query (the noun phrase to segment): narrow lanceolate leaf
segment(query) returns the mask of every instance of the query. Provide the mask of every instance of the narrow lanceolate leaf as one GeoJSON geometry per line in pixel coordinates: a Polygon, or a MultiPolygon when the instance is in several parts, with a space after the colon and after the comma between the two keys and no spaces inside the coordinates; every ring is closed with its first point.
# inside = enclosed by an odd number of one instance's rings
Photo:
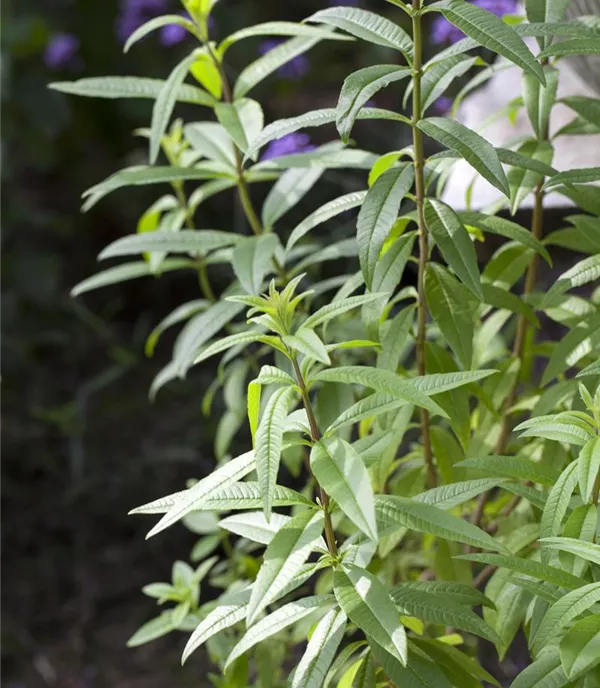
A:
{"type": "MultiPolygon", "coordinates": [[[[49,88],[64,93],[87,97],[93,97],[109,99],[124,98],[137,98],[156,99],[163,88],[165,81],[157,79],[129,76],[108,76],[79,79],[71,82],[57,82],[49,84],[49,88]]],[[[214,105],[215,99],[202,89],[193,85],[182,84],[175,91],[177,101],[208,106],[214,105]]]]}
{"type": "Polygon", "coordinates": [[[552,605],[545,614],[532,640],[532,648],[536,651],[540,650],[569,623],[578,616],[600,601],[600,582],[596,582],[581,587],[568,593],[552,605]]]}
{"type": "Polygon", "coordinates": [[[562,569],[532,560],[514,556],[507,556],[495,554],[481,553],[483,554],[473,554],[459,555],[457,558],[465,559],[470,561],[482,563],[508,569],[509,570],[563,587],[570,589],[575,589],[585,584],[584,580],[567,572],[562,569]]]}
{"type": "Polygon", "coordinates": [[[535,134],[538,139],[545,139],[547,136],[550,113],[553,105],[555,101],[558,84],[558,71],[556,68],[546,65],[543,69],[547,85],[543,86],[537,78],[528,73],[523,73],[523,95],[525,107],[532,127],[535,134]]]}
{"type": "Polygon", "coordinates": [[[365,68],[352,73],[344,81],[340,94],[336,110],[336,125],[341,138],[344,143],[348,141],[356,118],[362,107],[380,90],[395,82],[410,76],[410,68],[389,65],[378,65],[365,68]]]}
{"type": "Polygon", "coordinates": [[[560,537],[540,538],[540,543],[544,548],[553,549],[573,554],[596,564],[600,566],[600,545],[579,540],[574,538],[560,537]]]}
{"type": "Polygon", "coordinates": [[[373,492],[369,474],[364,464],[357,453],[350,444],[339,438],[330,437],[323,439],[312,448],[310,459],[311,469],[321,487],[337,502],[344,513],[355,525],[373,541],[377,541],[377,528],[375,514],[373,492]]]}
{"type": "Polygon", "coordinates": [[[435,506],[441,509],[447,510],[464,503],[484,492],[503,483],[503,479],[493,478],[481,478],[483,479],[468,480],[436,487],[416,495],[414,499],[421,502],[435,506]]]}
{"type": "Polygon", "coordinates": [[[424,210],[425,223],[446,261],[463,284],[470,288],[481,301],[483,297],[475,248],[469,234],[457,215],[449,206],[442,202],[434,199],[426,199],[424,210]]]}
{"type": "Polygon", "coordinates": [[[463,371],[444,373],[435,373],[412,378],[412,381],[417,388],[430,396],[446,392],[473,383],[497,373],[498,371],[491,369],[483,369],[475,371],[463,371]]]}
{"type": "MultiPolygon", "coordinates": [[[[494,609],[494,604],[480,591],[468,584],[451,581],[436,581],[414,580],[412,581],[405,581],[400,585],[406,590],[412,590],[430,593],[438,596],[442,596],[447,600],[459,605],[476,606],[482,606],[494,609]]],[[[393,597],[393,588],[391,593],[393,597]]]]}
{"type": "Polygon", "coordinates": [[[562,666],[569,679],[573,680],[583,675],[594,667],[600,664],[600,614],[594,614],[578,621],[573,625],[561,640],[560,645],[560,657],[562,666]]]}
{"type": "MultiPolygon", "coordinates": [[[[540,526],[540,538],[552,537],[558,535],[572,495],[578,480],[577,463],[573,462],[565,468],[551,490],[545,505],[540,526]]],[[[549,550],[542,550],[542,561],[547,562],[549,559],[549,550]]]]}
{"type": "Polygon", "coordinates": [[[366,570],[353,565],[345,565],[337,568],[334,573],[334,593],[342,609],[350,619],[356,625],[365,633],[372,638],[403,665],[407,663],[407,643],[405,630],[400,621],[400,615],[395,609],[394,604],[383,584],[372,574],[366,570]]]}
{"type": "Polygon", "coordinates": [[[289,252],[297,242],[311,230],[330,219],[338,215],[362,204],[367,193],[366,191],[359,191],[346,194],[324,204],[308,216],[293,229],[286,246],[286,252],[289,252]]]}
{"type": "Polygon", "coordinates": [[[376,265],[371,286],[373,292],[388,293],[390,296],[394,290],[400,283],[406,264],[411,256],[412,250],[417,234],[416,232],[407,232],[396,240],[385,252],[376,265]]]}
{"type": "Polygon", "coordinates": [[[547,415],[534,417],[516,426],[514,430],[523,431],[521,437],[540,437],[544,438],[572,444],[583,445],[592,437],[594,433],[589,423],[579,418],[568,412],[563,412],[556,415],[547,415]]]}
{"type": "Polygon", "coordinates": [[[398,215],[400,205],[404,197],[411,187],[414,179],[414,169],[412,165],[402,164],[388,170],[382,174],[368,191],[359,214],[357,224],[357,240],[361,267],[367,286],[371,287],[373,276],[380,252],[398,215]]]}
{"type": "Polygon", "coordinates": [[[247,394],[247,414],[251,432],[252,446],[254,446],[255,438],[259,422],[260,402],[262,391],[262,385],[257,381],[253,381],[248,385],[247,394]]]}
{"type": "Polygon", "coordinates": [[[235,646],[228,657],[224,669],[225,670],[239,657],[260,642],[278,633],[289,626],[301,620],[310,614],[330,603],[333,599],[333,595],[320,595],[306,598],[286,604],[264,618],[249,629],[235,646]]]}
{"type": "Polygon", "coordinates": [[[252,89],[272,73],[291,60],[310,49],[319,42],[320,38],[310,37],[296,37],[277,46],[247,66],[238,77],[235,84],[233,94],[236,100],[243,97],[252,89]]]}
{"type": "Polygon", "coordinates": [[[472,610],[449,599],[442,592],[438,593],[432,591],[420,590],[400,584],[391,590],[390,595],[401,613],[419,618],[427,623],[438,624],[466,631],[487,639],[494,643],[499,640],[497,634],[476,614],[472,610]]]}
{"type": "Polygon", "coordinates": [[[384,527],[404,527],[414,530],[431,534],[446,539],[460,542],[484,549],[490,549],[498,551],[506,551],[505,547],[498,542],[484,531],[472,524],[437,507],[411,499],[396,496],[376,495],[375,500],[376,515],[384,527]]]}
{"type": "Polygon", "coordinates": [[[262,511],[257,511],[232,515],[220,520],[218,524],[220,528],[228,531],[252,541],[261,544],[268,545],[272,540],[276,534],[290,519],[291,517],[276,513],[272,513],[268,523],[262,511]]]}
{"type": "MultiPolygon", "coordinates": [[[[544,178],[544,174],[537,171],[513,165],[507,174],[511,195],[511,204],[510,209],[512,216],[516,213],[523,201],[544,178]]],[[[515,153],[529,158],[533,161],[548,165],[552,163],[554,151],[552,143],[546,140],[539,141],[532,139],[524,142],[515,153]]],[[[528,236],[537,241],[529,232],[525,232],[528,236]]],[[[545,260],[549,263],[549,257],[544,255],[545,260]]],[[[499,153],[501,161],[507,163],[499,153]]]]}
{"type": "Polygon", "coordinates": [[[232,233],[216,230],[181,230],[177,232],[156,230],[152,232],[147,232],[125,236],[111,243],[99,255],[97,259],[101,260],[118,256],[157,252],[174,253],[203,254],[216,249],[235,244],[239,241],[240,237],[232,233]]]}
{"type": "Polygon", "coordinates": [[[350,297],[325,305],[307,318],[302,325],[302,327],[314,329],[316,327],[349,311],[374,301],[383,295],[379,293],[374,293],[350,297]]]}
{"type": "Polygon", "coordinates": [[[372,388],[377,391],[392,395],[446,417],[448,416],[438,405],[416,387],[413,380],[403,378],[391,372],[374,368],[359,366],[341,366],[336,368],[321,371],[312,377],[312,381],[340,382],[346,384],[357,384],[372,388]]]}
{"type": "Polygon", "coordinates": [[[220,604],[205,617],[197,627],[190,637],[184,649],[182,656],[182,664],[186,661],[189,656],[208,639],[217,633],[228,628],[240,622],[245,618],[247,605],[250,598],[250,590],[247,589],[233,595],[227,596],[226,601],[220,604]]]}
{"type": "Polygon", "coordinates": [[[482,284],[483,298],[483,302],[498,309],[507,309],[524,317],[535,327],[539,327],[539,322],[532,308],[520,298],[516,295],[509,291],[491,284],[482,284]]]}
{"type": "Polygon", "coordinates": [[[320,540],[324,525],[324,512],[308,510],[298,514],[281,528],[267,547],[263,557],[263,562],[252,588],[252,592],[247,611],[247,625],[252,625],[260,614],[271,602],[279,597],[280,593],[300,570],[315,546],[320,540]]]}
{"type": "Polygon", "coordinates": [[[174,630],[177,627],[173,621],[173,614],[172,609],[164,612],[157,617],[146,623],[135,632],[127,642],[127,647],[136,647],[161,637],[174,630]]]}
{"type": "Polygon", "coordinates": [[[182,60],[172,71],[160,91],[153,107],[150,135],[150,152],[149,157],[152,164],[156,162],[160,148],[163,135],[167,127],[175,104],[177,100],[177,90],[183,82],[188,72],[190,67],[196,60],[195,51],[182,60]]]}
{"type": "MultiPolygon", "coordinates": [[[[254,452],[248,452],[228,462],[185,492],[181,493],[181,497],[176,500],[163,517],[148,533],[148,538],[160,532],[181,519],[187,514],[194,510],[197,503],[201,503],[204,498],[212,491],[240,480],[253,470],[255,466],[254,452]]],[[[145,507],[139,507],[141,511],[145,507]]]]}
{"type": "Polygon", "coordinates": [[[200,350],[194,360],[195,365],[217,354],[236,346],[245,346],[257,342],[269,342],[270,337],[254,332],[243,332],[225,337],[200,350]]]}
{"type": "Polygon", "coordinates": [[[556,174],[547,181],[544,186],[544,190],[548,191],[558,186],[573,184],[579,184],[590,183],[600,181],[600,167],[590,167],[586,168],[573,169],[556,174]]]}
{"type": "Polygon", "coordinates": [[[586,121],[595,126],[600,127],[600,99],[582,96],[569,96],[562,99],[561,101],[586,121]]]}
{"type": "Polygon", "coordinates": [[[290,688],[322,688],[326,674],[333,661],[344,634],[347,622],[346,614],[342,610],[334,609],[328,612],[321,620],[313,632],[303,656],[296,668],[290,688]]]}
{"type": "Polygon", "coordinates": [[[600,54],[600,38],[576,38],[559,42],[552,45],[541,52],[538,56],[541,59],[552,57],[566,57],[576,55],[596,55],[600,54]]]}
{"type": "Polygon", "coordinates": [[[234,271],[240,283],[247,292],[255,295],[259,293],[264,278],[271,264],[271,259],[279,244],[277,236],[273,234],[262,234],[264,235],[241,238],[234,249],[232,262],[234,271]]]}
{"type": "Polygon", "coordinates": [[[127,53],[131,46],[149,34],[157,29],[165,26],[176,25],[180,26],[184,28],[193,35],[195,34],[195,28],[193,22],[180,15],[173,14],[169,15],[163,15],[152,19],[139,26],[128,38],[123,47],[123,52],[127,53]]]}
{"type": "Polygon", "coordinates": [[[475,40],[478,44],[503,56],[537,79],[543,84],[545,83],[543,70],[538,62],[514,29],[503,22],[500,18],[478,6],[459,0],[453,0],[440,6],[440,11],[448,20],[467,35],[475,40]]]}
{"type": "Polygon", "coordinates": [[[246,151],[250,141],[254,140],[259,134],[262,128],[264,118],[262,109],[259,103],[254,100],[247,98],[242,98],[232,103],[222,102],[218,103],[215,107],[215,113],[220,123],[242,152],[246,151]]]}
{"type": "Polygon", "coordinates": [[[537,462],[525,457],[491,455],[481,458],[470,458],[460,462],[457,466],[473,468],[504,477],[533,482],[548,486],[554,486],[560,474],[553,467],[537,462]]]}
{"type": "Polygon", "coordinates": [[[577,374],[576,378],[586,377],[584,376],[600,375],[600,359],[587,366],[577,374]]]}
{"type": "Polygon", "coordinates": [[[562,688],[568,685],[569,681],[561,665],[560,658],[557,652],[550,650],[544,653],[522,671],[511,685],[511,688],[562,688]]]}
{"type": "MultiPolygon", "coordinates": [[[[396,373],[402,355],[406,348],[407,343],[411,341],[409,333],[411,329],[414,318],[415,306],[411,305],[401,310],[391,321],[382,341],[381,350],[378,355],[377,360],[377,367],[380,369],[389,370],[396,373]]],[[[379,262],[375,272],[374,283],[377,276],[378,268],[381,262],[379,262]]]]}
{"type": "Polygon", "coordinates": [[[600,437],[596,437],[585,444],[581,450],[577,459],[579,488],[584,503],[589,503],[594,489],[595,482],[598,478],[600,470],[600,437]]]}
{"type": "MultiPolygon", "coordinates": [[[[194,511],[211,511],[252,510],[261,508],[262,504],[261,492],[258,482],[237,482],[215,490],[194,505],[194,511]]],[[[283,507],[295,505],[311,506],[313,502],[293,489],[277,485],[275,489],[273,507],[283,507]]],[[[169,510],[165,507],[164,511],[169,510]]]]}
{"type": "Polygon", "coordinates": [[[320,338],[313,330],[306,327],[300,327],[294,335],[286,335],[282,338],[284,342],[290,349],[329,366],[331,362],[323,341],[320,338]]]}
{"type": "MultiPolygon", "coordinates": [[[[417,126],[428,136],[457,153],[483,177],[506,196],[510,198],[510,188],[496,151],[488,141],[455,120],[437,117],[422,119],[417,126]]],[[[479,9],[472,5],[460,2],[470,8],[479,9]]]]}
{"type": "Polygon", "coordinates": [[[425,276],[425,290],[428,307],[448,344],[464,367],[470,369],[472,358],[474,324],[473,320],[472,297],[468,289],[462,285],[442,266],[430,262],[427,266],[425,276]]]}
{"type": "Polygon", "coordinates": [[[569,290],[597,280],[600,276],[600,254],[590,256],[580,261],[575,265],[560,276],[547,293],[545,298],[540,305],[540,309],[552,301],[552,297],[562,294],[569,290]]]}
{"type": "Polygon", "coordinates": [[[269,522],[273,502],[278,470],[280,461],[285,420],[288,412],[288,407],[293,395],[293,390],[289,388],[283,388],[276,391],[270,398],[264,411],[256,433],[255,444],[256,468],[259,482],[264,502],[264,511],[265,517],[269,522]]]}
{"type": "Polygon", "coordinates": [[[75,297],[92,290],[103,287],[141,277],[152,276],[158,276],[163,273],[175,270],[194,267],[194,261],[183,259],[169,259],[162,262],[157,273],[154,273],[147,262],[137,262],[121,264],[100,272],[87,278],[72,288],[71,295],[75,297]]]}
{"type": "Polygon", "coordinates": [[[433,64],[426,69],[421,80],[421,96],[423,104],[423,111],[426,111],[442,95],[455,79],[465,74],[476,63],[476,58],[462,55],[454,55],[441,60],[433,64]]]}
{"type": "Polygon", "coordinates": [[[405,400],[399,399],[393,395],[376,392],[353,404],[343,412],[326,430],[325,434],[329,435],[333,433],[346,425],[356,423],[365,418],[370,418],[391,411],[396,410],[407,403],[405,400]]]}
{"type": "Polygon", "coordinates": [[[326,24],[343,30],[360,39],[402,52],[408,57],[412,56],[413,47],[412,40],[401,28],[389,20],[375,13],[361,9],[349,7],[333,7],[314,13],[307,21],[326,24]]]}
{"type": "Polygon", "coordinates": [[[325,167],[315,167],[311,169],[294,168],[284,171],[276,182],[271,188],[264,201],[261,213],[262,224],[266,228],[272,228],[281,217],[298,204],[315,185],[325,171],[325,167]]]}

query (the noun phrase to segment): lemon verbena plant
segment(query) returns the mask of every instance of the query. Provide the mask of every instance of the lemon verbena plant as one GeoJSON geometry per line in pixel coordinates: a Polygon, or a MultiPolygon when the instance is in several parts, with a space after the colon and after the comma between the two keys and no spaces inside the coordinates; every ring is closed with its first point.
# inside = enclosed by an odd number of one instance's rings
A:
{"type": "Polygon", "coordinates": [[[73,290],[77,294],[133,278],[183,269],[198,273],[198,290],[157,326],[147,342],[150,354],[164,329],[183,322],[169,365],[157,375],[151,393],[206,361],[217,369],[203,406],[222,390],[224,411],[216,432],[214,472],[133,511],[159,517],[148,536],[156,536],[182,521],[201,536],[187,562],[175,562],[171,583],[151,583],[143,592],[169,607],[131,637],[134,646],[176,630],[189,632],[183,660],[203,645],[217,668],[211,678],[217,686],[397,686],[401,688],[460,688],[506,684],[507,673],[492,673],[515,642],[528,648],[512,688],[597,688],[600,684],[600,557],[598,514],[600,455],[600,188],[600,168],[553,169],[553,146],[560,136],[600,134],[600,98],[558,95],[560,59],[600,53],[600,19],[591,15],[565,21],[568,0],[526,0],[524,16],[501,17],[465,0],[381,2],[380,14],[355,7],[326,7],[299,23],[275,21],[242,28],[217,43],[208,28],[216,0],[183,0],[185,13],[154,18],[132,34],[126,48],[153,31],[174,24],[191,34],[196,47],[163,80],[132,77],[86,78],[52,87],[79,96],[153,99],[148,164],[123,169],[85,192],[85,210],[119,188],[155,184],[169,189],[142,216],[137,231],[110,244],[99,257],[128,259],[85,280],[73,290]],[[357,70],[344,80],[336,107],[308,111],[264,126],[262,106],[248,95],[258,84],[320,42],[345,41],[358,53],[370,42],[386,62],[357,70]],[[527,113],[531,134],[497,148],[453,117],[431,114],[437,99],[462,78],[458,101],[508,63],[522,70],[522,87],[499,117],[527,113]],[[458,159],[498,190],[500,201],[485,210],[470,196],[465,210],[442,201],[444,185],[458,159]],[[408,147],[376,154],[357,147],[350,137],[356,120],[386,120],[407,133],[408,147]],[[350,170],[358,189],[330,199],[292,227],[285,215],[298,204],[310,204],[311,188],[332,169],[350,170]],[[204,228],[202,202],[216,194],[236,196],[246,218],[242,233],[204,228]],[[451,24],[463,37],[426,61],[426,29],[434,18],[451,24]],[[576,206],[563,229],[545,232],[544,198],[555,193],[576,206]],[[280,37],[277,45],[243,69],[235,63],[236,44],[261,36],[280,37]],[[397,81],[405,87],[404,105],[396,111],[374,107],[372,96],[397,81]],[[340,137],[318,146],[293,144],[303,129],[334,124],[340,137]],[[178,101],[196,106],[203,120],[185,123],[172,118],[178,101]],[[572,111],[572,122],[557,131],[552,118],[557,104],[572,111]],[[557,258],[550,289],[541,288],[537,272],[557,258]],[[531,225],[516,223],[520,206],[531,198],[531,225]],[[259,210],[255,185],[271,185],[259,210]],[[231,282],[223,291],[213,286],[216,272],[231,282]],[[335,240],[320,225],[338,219],[335,240]],[[203,579],[216,594],[200,592],[203,579]]]}

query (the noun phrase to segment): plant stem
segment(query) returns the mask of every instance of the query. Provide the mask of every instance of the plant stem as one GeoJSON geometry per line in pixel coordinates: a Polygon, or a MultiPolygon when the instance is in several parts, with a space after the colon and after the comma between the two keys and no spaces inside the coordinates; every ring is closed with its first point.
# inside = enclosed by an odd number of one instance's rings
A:
{"type": "MultiPolygon", "coordinates": [[[[518,373],[503,406],[503,420],[501,430],[493,453],[501,455],[506,451],[512,427],[509,411],[514,404],[517,396],[519,381],[518,373]]],[[[534,203],[531,227],[531,233],[537,239],[541,239],[543,235],[543,203],[544,193],[542,189],[543,181],[539,181],[534,192],[534,203]]],[[[523,364],[526,338],[528,327],[528,320],[523,316],[519,316],[512,354],[514,359],[520,361],[520,369],[523,364]]],[[[527,270],[524,288],[524,297],[528,296],[535,290],[539,260],[538,254],[534,253],[527,270]]],[[[484,509],[490,494],[490,490],[480,495],[470,521],[476,525],[480,525],[484,509]]],[[[509,515],[519,503],[520,499],[518,497],[510,502],[510,509],[505,510],[504,515],[509,515]]]]}
{"type": "MultiPolygon", "coordinates": [[[[318,442],[321,438],[321,434],[316,421],[305,382],[295,356],[293,356],[292,362],[296,379],[307,415],[310,428],[311,438],[314,443],[318,442]]],[[[332,556],[336,556],[338,551],[337,548],[333,526],[329,510],[329,499],[327,494],[323,488],[319,485],[318,487],[320,500],[325,514],[325,532],[328,549],[332,556]]]]}
{"type": "MultiPolygon", "coordinates": [[[[416,351],[418,370],[419,376],[426,375],[425,351],[427,310],[424,285],[425,273],[428,257],[428,242],[423,209],[425,196],[423,139],[422,133],[416,125],[422,117],[421,90],[422,64],[422,51],[421,0],[413,0],[412,5],[413,10],[412,21],[414,51],[413,64],[413,112],[412,127],[413,137],[416,203],[418,219],[419,252],[418,275],[418,321],[416,351]]],[[[426,409],[420,409],[420,422],[427,476],[427,486],[432,489],[437,483],[436,473],[432,455],[429,414],[426,409]]]]}

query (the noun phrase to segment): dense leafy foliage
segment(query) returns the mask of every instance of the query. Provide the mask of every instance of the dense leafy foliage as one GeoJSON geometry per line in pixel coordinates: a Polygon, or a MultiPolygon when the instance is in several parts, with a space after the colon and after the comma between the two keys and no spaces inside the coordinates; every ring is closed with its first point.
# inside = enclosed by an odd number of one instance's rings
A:
{"type": "MultiPolygon", "coordinates": [[[[134,509],[134,513],[160,515],[149,537],[181,521],[201,536],[190,557],[198,568],[176,561],[170,583],[151,583],[143,592],[170,607],[134,633],[130,646],[150,641],[174,630],[191,632],[182,659],[204,644],[222,674],[212,678],[216,686],[280,685],[287,671],[293,687],[398,685],[437,688],[500,684],[477,661],[477,643],[492,643],[501,659],[522,627],[532,660],[514,681],[514,688],[600,685],[600,561],[598,506],[600,483],[600,291],[600,197],[598,168],[554,170],[550,129],[562,57],[600,52],[597,17],[563,22],[567,2],[527,0],[527,16],[506,21],[465,0],[445,0],[428,5],[391,0],[390,18],[346,5],[321,10],[301,24],[274,22],[241,29],[217,44],[209,39],[209,17],[216,0],[183,0],[189,17],[157,17],[131,35],[127,48],[151,31],[175,23],[198,38],[198,45],[163,81],[133,77],[94,78],[52,85],[60,91],[91,97],[143,97],[155,100],[148,137],[150,164],[126,168],[85,192],[86,210],[117,188],[149,184],[171,185],[141,219],[136,233],[108,245],[99,258],[129,257],[79,284],[74,293],[170,270],[195,270],[202,294],[176,308],[149,336],[149,354],[165,329],[185,321],[168,366],[157,375],[151,393],[207,360],[219,360],[214,384],[205,395],[206,410],[222,388],[225,408],[215,439],[216,470],[183,490],[134,509]],[[316,110],[264,126],[262,106],[248,95],[260,82],[322,40],[374,42],[390,62],[357,70],[344,81],[336,108],[316,110]],[[429,110],[454,79],[475,68],[474,84],[492,75],[484,60],[468,53],[482,46],[521,68],[523,95],[512,105],[529,116],[533,137],[500,149],[453,118],[430,116],[429,110]],[[454,162],[461,158],[502,194],[502,200],[484,212],[455,210],[439,197],[454,162]],[[285,233],[281,221],[329,169],[363,169],[368,187],[330,200],[285,233]],[[351,137],[356,119],[385,119],[412,130],[413,146],[379,155],[355,147],[351,137]],[[214,194],[236,192],[247,219],[249,235],[201,228],[202,202],[214,194]],[[423,65],[421,20],[432,12],[443,17],[467,36],[423,65]],[[243,70],[231,85],[224,56],[237,42],[253,36],[282,36],[286,39],[243,70]],[[566,229],[544,236],[544,196],[560,193],[579,204],[566,229]],[[299,151],[281,144],[305,128],[335,123],[341,140],[299,151]],[[572,265],[542,294],[536,280],[540,258],[551,264],[555,245],[573,250],[572,265]],[[412,115],[370,107],[373,94],[400,81],[412,103],[412,115]],[[358,207],[358,217],[345,239],[328,242],[319,226],[358,207]],[[186,124],[171,118],[178,101],[204,106],[214,117],[186,124]],[[490,234],[505,239],[484,265],[475,247],[490,234]],[[531,228],[505,218],[533,195],[531,228]],[[227,265],[232,282],[220,295],[212,288],[210,270],[227,265]],[[258,182],[273,184],[259,213],[248,190],[258,182]],[[551,320],[566,330],[558,341],[542,339],[539,327],[551,320]],[[201,581],[223,590],[216,600],[202,599],[201,581]],[[425,157],[424,136],[442,145],[444,152],[425,157]],[[534,55],[521,36],[537,36],[541,47],[534,55]],[[322,265],[337,258],[338,274],[326,276],[322,265]],[[394,21],[393,12],[407,15],[410,33],[394,21]],[[230,457],[240,438],[249,440],[244,454],[230,457]],[[404,278],[416,269],[416,289],[404,278]],[[186,183],[201,181],[189,195],[186,183]],[[199,85],[184,82],[190,73],[199,85]]],[[[599,99],[565,97],[581,135],[600,132],[599,99]]]]}

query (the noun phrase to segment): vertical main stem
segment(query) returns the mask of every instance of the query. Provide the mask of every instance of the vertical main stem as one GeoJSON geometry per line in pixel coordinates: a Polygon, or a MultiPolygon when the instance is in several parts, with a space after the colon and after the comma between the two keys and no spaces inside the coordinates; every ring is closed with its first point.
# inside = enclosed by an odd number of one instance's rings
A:
{"type": "MultiPolygon", "coordinates": [[[[412,21],[414,51],[413,62],[413,115],[412,124],[414,155],[416,201],[418,220],[419,252],[418,277],[418,316],[416,354],[419,375],[426,375],[425,349],[427,312],[424,283],[428,254],[427,232],[424,219],[424,201],[425,195],[424,172],[424,157],[422,132],[417,125],[422,116],[421,89],[422,65],[422,49],[421,0],[413,0],[412,5],[413,12],[412,21]]],[[[429,412],[425,409],[420,409],[420,422],[427,476],[427,484],[429,488],[435,487],[437,482],[431,447],[429,412]]]]}
{"type": "MultiPolygon", "coordinates": [[[[321,434],[316,421],[304,379],[295,357],[292,360],[295,376],[302,398],[309,422],[311,438],[314,443],[318,442],[321,438],[321,434]]],[[[325,532],[328,549],[332,556],[336,556],[338,551],[332,522],[329,510],[329,499],[327,494],[323,488],[319,484],[319,496],[325,515],[325,532]]]]}

